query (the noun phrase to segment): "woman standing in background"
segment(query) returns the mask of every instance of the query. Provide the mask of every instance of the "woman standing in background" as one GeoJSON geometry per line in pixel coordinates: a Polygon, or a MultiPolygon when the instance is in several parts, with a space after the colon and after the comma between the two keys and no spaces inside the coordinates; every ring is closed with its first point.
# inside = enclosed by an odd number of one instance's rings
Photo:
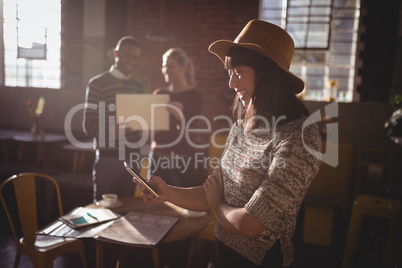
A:
{"type": "MultiPolygon", "coordinates": [[[[170,103],[171,107],[167,108],[170,115],[169,131],[160,131],[156,133],[151,148],[149,159],[151,159],[150,165],[148,172],[164,178],[169,184],[177,186],[194,186],[195,182],[195,173],[194,154],[195,150],[184,134],[186,126],[189,120],[195,116],[200,114],[202,105],[202,97],[200,93],[195,90],[195,72],[193,62],[183,50],[179,48],[171,48],[164,53],[162,59],[162,73],[167,84],[166,87],[156,89],[153,94],[168,94],[170,97],[170,103]]],[[[194,138],[190,135],[190,139],[194,138]]]]}

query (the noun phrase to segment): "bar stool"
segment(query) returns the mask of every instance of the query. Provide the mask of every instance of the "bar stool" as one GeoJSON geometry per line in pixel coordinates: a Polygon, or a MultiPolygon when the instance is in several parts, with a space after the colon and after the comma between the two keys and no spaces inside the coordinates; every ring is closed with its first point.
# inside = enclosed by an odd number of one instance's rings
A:
{"type": "MultiPolygon", "coordinates": [[[[358,248],[359,243],[358,243],[361,236],[364,223],[365,216],[371,216],[381,218],[387,222],[386,226],[388,230],[387,235],[388,240],[389,257],[390,267],[394,267],[397,263],[398,242],[399,238],[400,221],[401,205],[399,201],[395,200],[381,198],[372,196],[360,195],[354,202],[344,253],[343,259],[342,268],[356,267],[353,263],[355,254],[358,253],[362,254],[367,257],[372,256],[376,256],[373,253],[365,252],[358,248]]],[[[387,256],[382,255],[383,256],[377,256],[385,260],[387,256]]]]}

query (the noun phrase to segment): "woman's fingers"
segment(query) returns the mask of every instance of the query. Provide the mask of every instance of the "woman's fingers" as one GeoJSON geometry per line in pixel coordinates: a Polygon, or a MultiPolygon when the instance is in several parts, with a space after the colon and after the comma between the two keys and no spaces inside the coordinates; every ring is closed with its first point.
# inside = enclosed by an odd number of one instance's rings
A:
{"type": "Polygon", "coordinates": [[[222,180],[223,182],[223,175],[221,166],[219,165],[218,170],[218,174],[220,183],[222,180]]]}

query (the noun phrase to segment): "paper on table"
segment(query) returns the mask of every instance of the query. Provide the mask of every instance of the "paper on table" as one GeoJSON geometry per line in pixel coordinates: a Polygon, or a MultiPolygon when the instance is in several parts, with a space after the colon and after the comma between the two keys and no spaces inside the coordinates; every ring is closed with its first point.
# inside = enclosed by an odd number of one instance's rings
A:
{"type": "Polygon", "coordinates": [[[37,234],[41,235],[45,235],[61,237],[84,238],[92,238],[96,237],[98,233],[107,228],[113,223],[113,221],[109,221],[95,226],[91,225],[90,226],[78,229],[75,229],[68,225],[64,222],[59,219],[53,222],[44,228],[38,231],[37,234]]]}
{"type": "Polygon", "coordinates": [[[127,244],[148,247],[152,247],[159,243],[180,219],[172,217],[130,212],[123,217],[117,220],[110,226],[99,233],[97,238],[100,240],[117,242],[123,244],[127,244]]]}
{"type": "Polygon", "coordinates": [[[86,227],[75,229],[59,219],[37,232],[38,235],[43,235],[63,237],[84,238],[93,238],[105,241],[111,241],[116,243],[140,246],[145,247],[152,247],[158,244],[168,233],[178,221],[180,219],[173,217],[145,214],[134,212],[130,212],[123,217],[97,225],[90,225],[86,227]]]}
{"type": "Polygon", "coordinates": [[[81,207],[78,207],[63,216],[60,219],[70,226],[76,229],[98,224],[101,223],[112,220],[116,219],[120,216],[110,210],[106,208],[99,208],[93,209],[81,207]]]}

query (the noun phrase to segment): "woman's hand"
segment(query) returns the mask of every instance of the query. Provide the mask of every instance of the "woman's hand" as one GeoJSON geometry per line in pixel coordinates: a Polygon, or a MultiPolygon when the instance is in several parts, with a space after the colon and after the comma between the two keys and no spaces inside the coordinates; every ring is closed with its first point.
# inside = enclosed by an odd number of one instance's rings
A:
{"type": "Polygon", "coordinates": [[[203,186],[208,204],[208,205],[210,209],[223,203],[224,203],[224,194],[223,177],[221,168],[219,165],[218,172],[218,178],[213,177],[215,176],[210,175],[204,183],[203,186]]]}
{"type": "MultiPolygon", "coordinates": [[[[155,204],[162,203],[168,200],[169,194],[169,190],[168,186],[165,181],[163,181],[160,177],[154,176],[151,175],[147,182],[156,191],[160,197],[160,198],[156,197],[144,187],[141,183],[137,183],[137,187],[142,191],[142,195],[141,196],[144,202],[144,203],[151,204],[155,204]]],[[[137,182],[135,178],[133,178],[133,182],[137,182]]]]}

